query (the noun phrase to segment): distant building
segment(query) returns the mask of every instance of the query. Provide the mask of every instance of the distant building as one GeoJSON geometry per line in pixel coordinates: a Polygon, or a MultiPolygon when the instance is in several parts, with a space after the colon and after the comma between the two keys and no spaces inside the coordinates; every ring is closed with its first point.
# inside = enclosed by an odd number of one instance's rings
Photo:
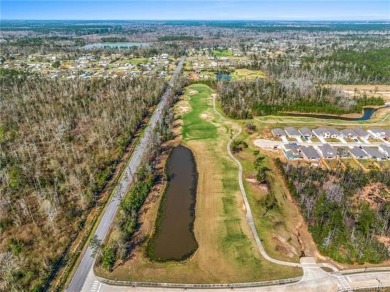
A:
{"type": "Polygon", "coordinates": [[[383,144],[379,146],[378,150],[385,154],[389,159],[390,157],[390,146],[383,144]]]}
{"type": "Polygon", "coordinates": [[[369,155],[364,151],[358,147],[353,147],[353,148],[349,150],[350,154],[357,159],[365,159],[369,158],[369,155]]]}
{"type": "Polygon", "coordinates": [[[333,138],[338,138],[342,137],[342,135],[340,131],[334,128],[328,128],[327,130],[329,134],[330,137],[333,138]]]}
{"type": "Polygon", "coordinates": [[[355,129],[351,129],[358,135],[358,137],[367,139],[370,138],[370,134],[365,130],[361,128],[353,128],[355,129]]]}
{"type": "Polygon", "coordinates": [[[382,129],[378,128],[371,128],[373,129],[369,129],[368,132],[369,133],[375,138],[384,138],[386,134],[386,131],[382,129]]]}
{"type": "Polygon", "coordinates": [[[363,150],[368,154],[370,158],[375,159],[379,161],[381,160],[385,160],[387,157],[387,155],[385,153],[381,152],[376,148],[370,147],[363,147],[363,150]]]}
{"type": "Polygon", "coordinates": [[[298,159],[302,158],[302,157],[300,153],[299,147],[295,144],[284,144],[283,146],[282,144],[282,148],[284,155],[285,153],[286,158],[290,160],[298,159]]]}
{"type": "Polygon", "coordinates": [[[323,158],[332,159],[336,158],[337,156],[337,150],[330,145],[328,144],[324,144],[320,146],[318,146],[319,150],[320,153],[323,158]]]}
{"type": "Polygon", "coordinates": [[[313,146],[303,146],[300,148],[303,157],[308,160],[319,160],[321,157],[319,153],[317,152],[313,146]]]}
{"type": "Polygon", "coordinates": [[[330,137],[330,133],[328,132],[326,128],[320,128],[322,127],[314,129],[312,131],[317,137],[321,137],[326,138],[330,137]]]}
{"type": "Polygon", "coordinates": [[[302,136],[308,138],[309,138],[313,137],[313,133],[311,129],[307,128],[302,128],[298,129],[298,130],[301,135],[302,136]]]}
{"type": "Polygon", "coordinates": [[[271,132],[272,133],[274,137],[285,137],[286,135],[285,131],[279,128],[274,128],[276,129],[272,129],[271,132]]]}
{"type": "Polygon", "coordinates": [[[298,131],[298,130],[293,127],[288,127],[284,129],[287,134],[288,137],[292,138],[296,138],[301,136],[301,135],[298,131]]]}
{"type": "Polygon", "coordinates": [[[355,139],[359,137],[358,136],[353,130],[349,129],[344,129],[339,132],[341,133],[343,137],[351,139],[355,139]]]}

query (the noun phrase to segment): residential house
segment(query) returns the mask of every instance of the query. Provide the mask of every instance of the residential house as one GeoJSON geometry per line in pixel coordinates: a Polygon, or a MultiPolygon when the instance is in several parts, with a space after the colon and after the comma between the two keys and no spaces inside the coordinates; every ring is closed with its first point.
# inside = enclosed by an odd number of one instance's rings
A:
{"type": "Polygon", "coordinates": [[[369,129],[368,132],[375,138],[384,138],[386,134],[386,131],[382,129],[378,128],[371,128],[373,129],[369,129]]]}
{"type": "Polygon", "coordinates": [[[363,150],[368,154],[370,158],[375,159],[379,161],[381,160],[385,160],[387,157],[387,155],[385,153],[381,152],[376,148],[370,147],[363,147],[363,150]]]}
{"type": "Polygon", "coordinates": [[[340,131],[341,135],[346,138],[353,139],[359,138],[358,137],[358,136],[353,130],[349,129],[344,129],[340,131]]]}
{"type": "Polygon", "coordinates": [[[301,136],[301,134],[293,127],[288,127],[284,129],[287,134],[288,137],[292,138],[296,138],[301,136]]]}
{"type": "Polygon", "coordinates": [[[366,139],[370,138],[370,134],[365,130],[361,128],[355,128],[351,129],[358,135],[358,137],[366,139]]]}
{"type": "Polygon", "coordinates": [[[337,156],[337,150],[330,145],[328,144],[324,144],[320,146],[318,146],[319,150],[320,153],[323,158],[332,159],[336,158],[337,156]]]}
{"type": "Polygon", "coordinates": [[[322,127],[314,129],[311,131],[318,137],[328,138],[330,137],[330,133],[328,132],[326,128],[320,128],[322,127]]]}
{"type": "Polygon", "coordinates": [[[360,148],[356,146],[349,150],[349,151],[351,155],[351,156],[355,157],[357,159],[365,159],[369,158],[369,155],[364,151],[360,148]]]}
{"type": "Polygon", "coordinates": [[[319,153],[317,152],[313,146],[303,146],[300,148],[303,157],[308,160],[319,160],[321,157],[319,153]]]}
{"type": "Polygon", "coordinates": [[[378,148],[378,150],[385,154],[389,159],[390,157],[390,146],[389,146],[385,144],[381,144],[378,148]]]}
{"type": "Polygon", "coordinates": [[[327,131],[329,132],[329,136],[332,138],[338,138],[342,137],[342,134],[337,129],[333,128],[328,128],[327,131]]]}
{"type": "Polygon", "coordinates": [[[303,137],[309,138],[313,137],[313,133],[311,129],[307,128],[299,128],[298,131],[303,137]]]}
{"type": "Polygon", "coordinates": [[[272,133],[274,137],[285,137],[286,135],[285,131],[279,128],[274,128],[276,129],[272,129],[271,132],[272,133]]]}
{"type": "Polygon", "coordinates": [[[299,159],[303,157],[301,156],[300,152],[299,147],[295,144],[283,144],[282,147],[283,152],[285,155],[287,159],[291,160],[295,159],[299,159]]]}

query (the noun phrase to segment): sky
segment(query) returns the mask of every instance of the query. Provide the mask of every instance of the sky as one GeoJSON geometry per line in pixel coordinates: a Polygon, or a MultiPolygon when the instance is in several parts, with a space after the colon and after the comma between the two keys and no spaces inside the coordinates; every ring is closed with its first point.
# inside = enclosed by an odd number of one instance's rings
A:
{"type": "Polygon", "coordinates": [[[84,19],[89,20],[183,20],[314,20],[390,20],[390,0],[354,0],[305,0],[301,1],[287,0],[195,0],[133,0],[117,1],[97,0],[93,1],[85,0],[72,0],[62,1],[52,0],[42,1],[0,0],[0,19],[17,19],[80,20],[84,19]]]}

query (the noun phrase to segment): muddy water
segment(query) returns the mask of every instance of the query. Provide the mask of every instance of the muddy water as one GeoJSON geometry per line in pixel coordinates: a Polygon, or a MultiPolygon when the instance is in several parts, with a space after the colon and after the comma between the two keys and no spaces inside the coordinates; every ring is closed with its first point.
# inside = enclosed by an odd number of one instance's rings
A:
{"type": "Polygon", "coordinates": [[[157,232],[153,239],[153,257],[160,260],[181,260],[191,255],[197,248],[197,243],[193,231],[193,226],[195,218],[195,206],[197,179],[196,164],[191,150],[183,146],[180,146],[173,149],[168,159],[166,173],[169,180],[166,189],[159,211],[158,227],[157,232]]]}

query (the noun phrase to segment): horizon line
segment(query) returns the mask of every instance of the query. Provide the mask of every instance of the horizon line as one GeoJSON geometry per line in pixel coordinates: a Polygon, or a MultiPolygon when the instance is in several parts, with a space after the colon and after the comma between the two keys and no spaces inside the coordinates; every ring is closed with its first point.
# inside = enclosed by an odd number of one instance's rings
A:
{"type": "Polygon", "coordinates": [[[336,21],[381,21],[390,22],[390,19],[368,19],[370,18],[364,19],[355,18],[347,19],[248,19],[190,19],[98,19],[100,18],[94,19],[40,19],[18,18],[6,18],[4,19],[0,18],[0,22],[3,21],[311,21],[315,22],[336,21]]]}

